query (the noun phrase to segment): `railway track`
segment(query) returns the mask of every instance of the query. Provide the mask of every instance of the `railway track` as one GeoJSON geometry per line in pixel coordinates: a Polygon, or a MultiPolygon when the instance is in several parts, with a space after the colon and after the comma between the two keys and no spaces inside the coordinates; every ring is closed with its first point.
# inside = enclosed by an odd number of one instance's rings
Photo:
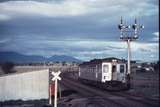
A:
{"type": "Polygon", "coordinates": [[[127,98],[127,99],[139,102],[143,103],[147,105],[153,106],[154,107],[158,107],[159,103],[157,98],[157,100],[150,99],[145,97],[136,96],[131,94],[132,93],[122,92],[111,92],[112,95],[121,96],[127,98]]]}
{"type": "Polygon", "coordinates": [[[96,107],[110,107],[108,106],[113,107],[158,107],[158,103],[153,102],[149,102],[148,100],[138,97],[134,96],[130,96],[129,94],[125,93],[119,93],[107,92],[103,90],[101,90],[95,87],[91,87],[80,83],[76,80],[71,79],[67,78],[63,78],[63,81],[61,83],[69,88],[71,88],[75,90],[83,96],[87,98],[88,98],[92,105],[92,103],[93,103],[97,105],[96,107]]]}
{"type": "Polygon", "coordinates": [[[66,87],[70,88],[77,91],[81,96],[87,98],[89,103],[85,105],[85,107],[89,107],[89,106],[94,104],[95,105],[90,107],[126,107],[120,104],[116,104],[118,103],[112,101],[112,100],[104,98],[104,97],[96,93],[95,94],[95,90],[90,90],[90,88],[77,85],[77,84],[70,81],[67,80],[69,79],[64,79],[65,82],[61,82],[61,84],[62,84],[66,87]],[[110,106],[107,106],[108,105],[110,106]]]}

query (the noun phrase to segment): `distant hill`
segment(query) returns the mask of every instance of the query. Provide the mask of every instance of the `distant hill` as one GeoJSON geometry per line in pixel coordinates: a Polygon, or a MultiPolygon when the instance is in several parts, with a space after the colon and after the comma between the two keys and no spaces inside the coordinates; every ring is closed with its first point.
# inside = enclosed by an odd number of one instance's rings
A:
{"type": "Polygon", "coordinates": [[[0,63],[7,62],[22,63],[31,63],[42,62],[46,61],[49,62],[47,61],[58,62],[56,61],[63,62],[63,61],[70,62],[82,62],[82,61],[73,57],[64,55],[55,55],[49,58],[46,58],[42,56],[30,55],[25,55],[14,52],[0,52],[0,63]]]}
{"type": "Polygon", "coordinates": [[[47,61],[53,61],[54,62],[59,61],[63,62],[61,61],[74,62],[82,62],[82,61],[70,56],[62,55],[55,55],[47,59],[47,61]]]}

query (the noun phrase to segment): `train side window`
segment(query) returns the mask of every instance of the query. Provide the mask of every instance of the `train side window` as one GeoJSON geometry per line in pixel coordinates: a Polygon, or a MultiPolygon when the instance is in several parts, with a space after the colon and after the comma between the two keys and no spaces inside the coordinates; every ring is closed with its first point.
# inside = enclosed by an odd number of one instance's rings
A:
{"type": "Polygon", "coordinates": [[[120,65],[120,73],[124,73],[124,65],[120,65]]]}
{"type": "Polygon", "coordinates": [[[107,65],[103,65],[103,72],[107,73],[109,70],[109,66],[107,65]]]}

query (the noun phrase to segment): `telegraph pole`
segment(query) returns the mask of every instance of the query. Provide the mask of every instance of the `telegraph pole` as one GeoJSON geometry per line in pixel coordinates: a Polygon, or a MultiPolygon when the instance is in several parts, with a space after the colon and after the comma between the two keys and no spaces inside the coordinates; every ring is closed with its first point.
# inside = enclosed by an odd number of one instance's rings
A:
{"type": "Polygon", "coordinates": [[[127,64],[128,64],[127,67],[127,75],[128,87],[130,87],[130,81],[131,67],[131,61],[130,63],[131,59],[131,49],[130,45],[131,41],[135,41],[137,40],[139,35],[138,34],[138,30],[142,29],[143,28],[145,27],[142,25],[138,25],[137,23],[137,19],[135,18],[134,24],[132,26],[128,25],[124,25],[123,22],[123,20],[121,16],[121,21],[119,25],[118,26],[118,27],[120,31],[120,39],[123,41],[127,42],[128,57],[127,64]],[[131,26],[132,28],[133,31],[131,31],[131,26]],[[132,34],[133,33],[135,34],[132,34]]]}

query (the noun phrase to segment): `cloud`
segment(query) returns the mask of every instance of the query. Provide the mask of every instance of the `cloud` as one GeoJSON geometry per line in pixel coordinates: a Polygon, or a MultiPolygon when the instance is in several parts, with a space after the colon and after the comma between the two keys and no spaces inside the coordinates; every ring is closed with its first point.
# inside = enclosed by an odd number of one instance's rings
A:
{"type": "Polygon", "coordinates": [[[153,41],[159,41],[159,32],[155,32],[152,34],[156,37],[153,37],[153,41]]]}
{"type": "MultiPolygon", "coordinates": [[[[131,42],[132,52],[132,58],[146,59],[145,55],[146,56],[152,54],[156,60],[158,53],[158,46],[157,42],[151,44],[149,40],[153,40],[153,37],[148,35],[153,35],[152,33],[155,32],[154,35],[158,35],[155,31],[158,31],[158,6],[155,2],[155,0],[90,0],[27,0],[7,0],[7,2],[3,1],[4,2],[0,2],[0,32],[1,38],[0,43],[4,45],[0,46],[0,51],[14,51],[25,54],[36,55],[50,56],[55,54],[60,55],[64,54],[73,56],[79,58],[83,60],[87,60],[95,58],[101,58],[110,56],[121,57],[127,58],[127,46],[125,42],[119,41],[119,32],[117,26],[120,16],[124,16],[125,21],[130,22],[136,15],[138,18],[138,23],[145,24],[145,29],[140,34],[139,42],[131,42]],[[9,38],[13,41],[5,44],[5,38],[9,38]]],[[[154,36],[155,40],[157,40],[157,36],[154,36]]]]}
{"type": "MultiPolygon", "coordinates": [[[[73,56],[82,60],[88,60],[96,58],[115,57],[120,57],[118,58],[124,57],[122,58],[127,58],[127,45],[125,42],[119,41],[113,41],[91,40],[77,40],[79,41],[71,40],[62,40],[58,41],[50,39],[40,38],[39,39],[32,37],[26,37],[24,38],[20,38],[15,41],[14,40],[10,43],[0,48],[2,52],[3,51],[6,51],[11,50],[9,51],[14,51],[25,54],[34,55],[52,56],[53,55],[68,55],[73,56]]],[[[156,43],[148,43],[132,42],[131,44],[132,56],[134,59],[137,58],[142,59],[142,57],[140,56],[153,54],[154,56],[158,56],[158,44],[156,43]]]]}
{"type": "Polygon", "coordinates": [[[6,43],[10,41],[10,39],[6,38],[5,39],[1,39],[0,42],[0,44],[2,44],[6,43]]]}
{"type": "Polygon", "coordinates": [[[5,12],[10,14],[11,15],[39,15],[51,17],[51,16],[55,17],[53,16],[67,16],[67,15],[71,16],[84,14],[86,12],[87,8],[81,4],[77,5],[77,3],[73,1],[71,2],[67,1],[62,3],[47,3],[43,2],[29,1],[10,1],[8,2],[4,2],[0,4],[0,6],[1,12],[5,12]]]}
{"type": "Polygon", "coordinates": [[[147,16],[154,15],[157,11],[158,13],[158,6],[155,5],[150,3],[149,1],[144,0],[138,1],[140,0],[129,0],[131,1],[125,0],[121,0],[117,1],[113,0],[64,0],[60,2],[52,1],[43,2],[33,1],[28,0],[30,1],[12,1],[4,2],[0,3],[0,12],[4,12],[14,16],[17,15],[25,15],[23,14],[30,15],[40,15],[50,17],[54,17],[59,16],[57,17],[64,16],[76,16],[92,14],[98,14],[108,16],[112,16],[113,18],[113,14],[119,17],[122,15],[125,15],[133,17],[134,16],[147,16]]]}
{"type": "Polygon", "coordinates": [[[156,52],[158,49],[158,43],[145,43],[141,42],[143,43],[139,42],[133,42],[132,44],[131,42],[131,46],[133,49],[132,50],[136,52],[142,50],[144,52],[156,52]]]}
{"type": "Polygon", "coordinates": [[[4,14],[0,14],[0,21],[7,21],[11,19],[10,16],[4,14]]]}
{"type": "Polygon", "coordinates": [[[153,34],[157,37],[159,37],[159,32],[154,32],[153,34]]]}

